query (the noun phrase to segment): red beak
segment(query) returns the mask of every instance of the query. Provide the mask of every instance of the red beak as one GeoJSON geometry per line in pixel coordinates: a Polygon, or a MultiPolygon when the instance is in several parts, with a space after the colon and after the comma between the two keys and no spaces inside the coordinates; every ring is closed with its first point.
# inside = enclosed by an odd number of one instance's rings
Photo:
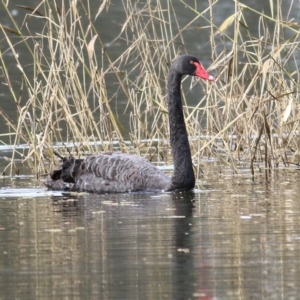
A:
{"type": "Polygon", "coordinates": [[[201,64],[197,62],[193,62],[193,63],[196,67],[195,77],[196,76],[206,80],[213,81],[216,79],[206,71],[201,64]]]}

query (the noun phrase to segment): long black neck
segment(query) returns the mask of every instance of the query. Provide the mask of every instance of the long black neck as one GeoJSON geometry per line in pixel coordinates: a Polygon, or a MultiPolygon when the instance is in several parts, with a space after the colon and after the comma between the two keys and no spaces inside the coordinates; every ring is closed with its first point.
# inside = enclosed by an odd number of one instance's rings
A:
{"type": "Polygon", "coordinates": [[[181,96],[181,81],[182,75],[177,73],[176,71],[171,68],[168,77],[168,103],[169,115],[170,137],[170,141],[172,150],[174,166],[174,173],[172,179],[172,189],[189,189],[194,187],[195,183],[195,178],[192,164],[190,146],[189,148],[188,136],[185,124],[182,105],[181,96]]]}

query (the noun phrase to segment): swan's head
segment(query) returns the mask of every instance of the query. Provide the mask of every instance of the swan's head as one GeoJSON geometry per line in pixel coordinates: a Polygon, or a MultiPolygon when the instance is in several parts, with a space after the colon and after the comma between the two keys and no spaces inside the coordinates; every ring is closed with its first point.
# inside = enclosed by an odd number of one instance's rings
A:
{"type": "Polygon", "coordinates": [[[196,57],[189,55],[182,55],[175,60],[172,65],[173,69],[174,69],[180,74],[185,75],[196,76],[203,79],[211,81],[215,81],[215,78],[211,75],[204,69],[202,65],[196,57]]]}

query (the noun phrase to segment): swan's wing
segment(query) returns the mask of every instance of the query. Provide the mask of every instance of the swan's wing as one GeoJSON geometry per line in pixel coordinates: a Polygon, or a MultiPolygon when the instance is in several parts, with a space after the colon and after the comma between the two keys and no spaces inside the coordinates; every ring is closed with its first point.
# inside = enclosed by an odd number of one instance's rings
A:
{"type": "Polygon", "coordinates": [[[89,156],[82,162],[81,171],[78,177],[76,177],[76,185],[79,190],[103,192],[123,192],[145,190],[153,189],[158,190],[166,189],[170,179],[161,171],[154,166],[147,160],[139,156],[120,153],[106,153],[98,156],[94,155],[89,156]]]}
{"type": "MultiPolygon", "coordinates": [[[[113,153],[106,153],[99,155],[93,155],[89,156],[85,159],[77,159],[71,158],[65,159],[61,168],[53,172],[51,177],[53,181],[62,180],[63,182],[74,183],[73,190],[82,191],[104,193],[114,192],[115,193],[146,190],[168,190],[171,183],[170,178],[154,166],[147,160],[139,156],[115,152],[113,153]]],[[[52,189],[57,189],[60,185],[49,181],[45,184],[52,189]]]]}

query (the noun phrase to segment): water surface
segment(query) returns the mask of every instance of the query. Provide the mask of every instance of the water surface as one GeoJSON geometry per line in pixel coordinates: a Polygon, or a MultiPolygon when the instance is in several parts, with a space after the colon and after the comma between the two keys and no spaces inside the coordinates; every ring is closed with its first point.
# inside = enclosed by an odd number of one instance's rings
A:
{"type": "Polygon", "coordinates": [[[279,170],[266,180],[265,176],[257,176],[253,182],[249,175],[231,176],[210,175],[209,182],[203,180],[195,191],[182,193],[97,195],[81,194],[69,195],[49,194],[42,186],[34,188],[35,181],[27,180],[25,186],[17,197],[18,188],[13,189],[14,195],[4,195],[10,191],[9,187],[0,190],[0,296],[4,299],[282,299],[297,299],[300,291],[300,235],[299,170],[279,170]]]}

